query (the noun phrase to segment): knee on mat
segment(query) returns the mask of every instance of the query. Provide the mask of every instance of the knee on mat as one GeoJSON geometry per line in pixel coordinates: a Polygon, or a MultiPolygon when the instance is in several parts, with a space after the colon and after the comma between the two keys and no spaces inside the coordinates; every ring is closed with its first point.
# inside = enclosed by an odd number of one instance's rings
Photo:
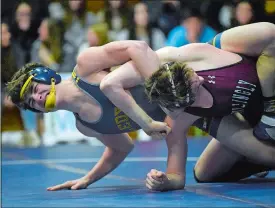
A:
{"type": "Polygon", "coordinates": [[[195,179],[197,183],[204,183],[211,182],[211,179],[208,178],[204,175],[206,174],[204,174],[196,168],[194,168],[193,171],[194,179],[195,179]]]}

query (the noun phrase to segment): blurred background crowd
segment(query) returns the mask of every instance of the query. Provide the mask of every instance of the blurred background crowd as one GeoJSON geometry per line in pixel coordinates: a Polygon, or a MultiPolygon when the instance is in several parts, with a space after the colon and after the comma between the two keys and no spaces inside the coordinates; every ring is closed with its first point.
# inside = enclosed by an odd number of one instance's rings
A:
{"type": "MultiPolygon", "coordinates": [[[[226,29],[255,22],[266,21],[275,23],[275,0],[269,0],[153,0],[51,0],[2,0],[1,25],[1,68],[2,74],[1,78],[2,100],[1,114],[2,118],[1,126],[2,140],[3,144],[11,144],[21,146],[37,146],[43,143],[42,138],[45,131],[44,115],[23,112],[14,106],[5,94],[4,88],[5,84],[18,69],[28,62],[40,62],[50,67],[60,73],[70,73],[76,64],[76,58],[85,48],[103,45],[111,41],[122,40],[142,40],[147,42],[152,49],[156,50],[165,46],[172,46],[179,47],[189,43],[200,42],[206,42],[214,37],[218,33],[226,29]]],[[[203,135],[203,133],[194,128],[189,131],[189,136],[203,135]]],[[[132,138],[137,138],[138,134],[133,131],[132,138]]]]}

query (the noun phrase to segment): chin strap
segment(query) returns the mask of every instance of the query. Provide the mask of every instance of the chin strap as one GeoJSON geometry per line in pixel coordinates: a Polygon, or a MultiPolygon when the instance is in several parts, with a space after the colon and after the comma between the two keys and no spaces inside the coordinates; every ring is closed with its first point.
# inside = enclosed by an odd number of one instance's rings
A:
{"type": "Polygon", "coordinates": [[[45,107],[46,111],[48,112],[55,108],[56,104],[56,95],[55,84],[55,80],[53,77],[51,80],[51,89],[49,94],[46,98],[45,107]]]}

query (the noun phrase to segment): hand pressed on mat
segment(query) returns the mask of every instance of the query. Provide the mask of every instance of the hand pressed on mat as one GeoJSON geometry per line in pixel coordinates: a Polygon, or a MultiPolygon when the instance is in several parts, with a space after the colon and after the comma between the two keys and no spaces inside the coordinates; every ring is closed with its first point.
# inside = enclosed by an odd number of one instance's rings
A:
{"type": "Polygon", "coordinates": [[[73,190],[84,189],[88,187],[90,183],[89,184],[90,180],[85,176],[84,177],[74,180],[65,182],[65,183],[57,185],[50,187],[47,188],[48,191],[55,191],[65,189],[69,189],[73,190]]]}
{"type": "Polygon", "coordinates": [[[185,184],[185,182],[184,178],[177,174],[167,174],[161,171],[155,170],[157,169],[153,169],[147,174],[146,183],[146,187],[151,190],[156,191],[165,191],[172,190],[183,189],[185,184]]]}
{"type": "Polygon", "coordinates": [[[157,191],[161,191],[165,190],[169,182],[169,180],[165,173],[154,169],[153,169],[147,174],[146,183],[146,187],[151,190],[157,191]]]}

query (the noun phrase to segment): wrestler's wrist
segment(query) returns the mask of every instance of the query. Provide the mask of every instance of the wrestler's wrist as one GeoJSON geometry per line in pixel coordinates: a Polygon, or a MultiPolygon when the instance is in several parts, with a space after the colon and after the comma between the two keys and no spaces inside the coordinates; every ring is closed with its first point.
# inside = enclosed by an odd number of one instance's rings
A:
{"type": "Polygon", "coordinates": [[[167,174],[168,181],[169,181],[166,188],[170,190],[173,190],[184,189],[185,185],[185,179],[184,177],[177,174],[169,173],[171,174],[167,174]]]}
{"type": "Polygon", "coordinates": [[[91,175],[88,174],[83,177],[87,182],[89,185],[96,181],[94,177],[91,175]]]}
{"type": "Polygon", "coordinates": [[[150,117],[148,117],[143,120],[143,124],[141,126],[143,130],[148,130],[146,129],[150,130],[154,120],[150,117]]]}
{"type": "Polygon", "coordinates": [[[153,119],[145,112],[141,109],[137,110],[135,110],[135,114],[134,117],[136,118],[136,122],[139,124],[142,129],[150,129],[152,122],[153,124],[153,119]]]}

